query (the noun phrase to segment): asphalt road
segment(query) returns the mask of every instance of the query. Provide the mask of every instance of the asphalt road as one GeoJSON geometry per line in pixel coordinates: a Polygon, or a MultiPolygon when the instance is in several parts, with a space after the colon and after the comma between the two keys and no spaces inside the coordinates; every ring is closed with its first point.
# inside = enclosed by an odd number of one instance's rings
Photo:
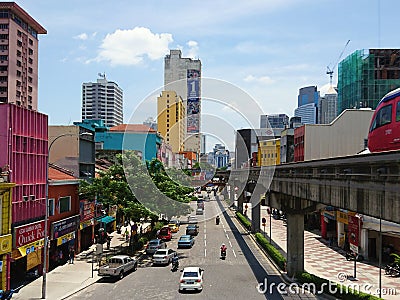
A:
{"type": "MultiPolygon", "coordinates": [[[[193,299],[301,299],[317,299],[311,294],[295,294],[291,293],[284,295],[276,289],[278,284],[283,285],[280,274],[248,235],[240,227],[236,219],[227,216],[233,212],[225,211],[222,204],[214,199],[205,202],[205,215],[198,216],[200,229],[192,249],[177,249],[180,260],[180,269],[186,266],[199,266],[205,270],[203,291],[179,293],[178,289],[181,272],[171,272],[171,266],[152,266],[151,256],[144,256],[140,262],[138,270],[125,276],[122,280],[107,279],[103,278],[69,299],[193,299]],[[228,248],[226,260],[220,260],[220,247],[223,242],[228,248]],[[215,218],[218,213],[222,219],[219,225],[215,225],[215,218]]],[[[178,233],[174,234],[173,239],[167,243],[168,247],[176,250],[179,237],[185,233],[186,225],[182,225],[178,233]]],[[[197,204],[192,203],[194,209],[197,204]]]]}

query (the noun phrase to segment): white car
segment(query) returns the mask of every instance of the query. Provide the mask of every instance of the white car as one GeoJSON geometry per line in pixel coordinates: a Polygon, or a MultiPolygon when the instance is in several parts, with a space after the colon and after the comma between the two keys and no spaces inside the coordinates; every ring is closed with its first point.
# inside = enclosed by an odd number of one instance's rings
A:
{"type": "Polygon", "coordinates": [[[185,290],[197,290],[201,291],[203,288],[203,278],[204,270],[198,267],[185,267],[182,272],[180,279],[179,287],[179,291],[181,292],[185,290]]]}
{"type": "Polygon", "coordinates": [[[156,251],[153,256],[152,261],[154,265],[159,264],[166,264],[168,265],[171,261],[172,263],[172,259],[176,253],[177,252],[171,249],[160,249],[156,251]]]}

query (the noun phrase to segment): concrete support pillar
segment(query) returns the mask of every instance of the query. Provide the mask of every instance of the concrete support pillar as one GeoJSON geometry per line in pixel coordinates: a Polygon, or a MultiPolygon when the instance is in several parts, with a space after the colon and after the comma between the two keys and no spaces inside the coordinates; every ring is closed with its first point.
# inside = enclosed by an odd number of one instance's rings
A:
{"type": "Polygon", "coordinates": [[[256,233],[260,231],[261,213],[261,195],[263,194],[259,194],[253,193],[251,200],[251,216],[252,226],[251,231],[252,233],[256,233]]]}
{"type": "Polygon", "coordinates": [[[238,196],[237,200],[238,204],[238,211],[243,214],[243,205],[246,201],[246,191],[242,191],[242,193],[238,196]]]}
{"type": "Polygon", "coordinates": [[[363,259],[368,259],[369,255],[368,250],[368,241],[369,233],[368,229],[361,229],[360,242],[360,254],[365,258],[363,259]]]}
{"type": "Polygon", "coordinates": [[[344,223],[338,222],[337,223],[337,236],[338,246],[342,248],[344,248],[345,240],[345,236],[344,223]]]}
{"type": "Polygon", "coordinates": [[[290,277],[294,276],[298,273],[304,271],[304,214],[287,213],[287,273],[290,277]]]}
{"type": "Polygon", "coordinates": [[[234,204],[235,199],[234,196],[235,191],[235,187],[234,185],[230,185],[229,188],[229,199],[230,204],[234,204]]]}

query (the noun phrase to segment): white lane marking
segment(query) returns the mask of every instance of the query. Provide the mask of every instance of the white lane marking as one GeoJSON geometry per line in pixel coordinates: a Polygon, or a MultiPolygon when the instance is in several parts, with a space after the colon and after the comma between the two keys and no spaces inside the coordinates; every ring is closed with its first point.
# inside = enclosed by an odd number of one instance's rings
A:
{"type": "Polygon", "coordinates": [[[227,232],[225,228],[224,230],[225,234],[227,232]]]}
{"type": "Polygon", "coordinates": [[[206,239],[204,239],[204,245],[206,248],[206,239]]]}
{"type": "Polygon", "coordinates": [[[206,258],[207,254],[207,249],[204,249],[204,255],[206,258]]]}
{"type": "Polygon", "coordinates": [[[229,241],[230,246],[232,249],[232,244],[230,240],[229,241]]]}
{"type": "Polygon", "coordinates": [[[229,236],[226,234],[227,239],[229,240],[229,236]]]}
{"type": "Polygon", "coordinates": [[[235,252],[232,248],[233,253],[236,259],[236,257],[237,257],[235,252]]]}

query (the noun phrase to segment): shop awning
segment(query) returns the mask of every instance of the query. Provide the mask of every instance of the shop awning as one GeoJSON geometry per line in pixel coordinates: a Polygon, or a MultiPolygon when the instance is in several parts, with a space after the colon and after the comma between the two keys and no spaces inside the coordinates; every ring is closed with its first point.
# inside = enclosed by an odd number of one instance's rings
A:
{"type": "Polygon", "coordinates": [[[99,222],[107,224],[112,222],[116,219],[114,217],[110,216],[104,216],[96,220],[99,222]]]}

